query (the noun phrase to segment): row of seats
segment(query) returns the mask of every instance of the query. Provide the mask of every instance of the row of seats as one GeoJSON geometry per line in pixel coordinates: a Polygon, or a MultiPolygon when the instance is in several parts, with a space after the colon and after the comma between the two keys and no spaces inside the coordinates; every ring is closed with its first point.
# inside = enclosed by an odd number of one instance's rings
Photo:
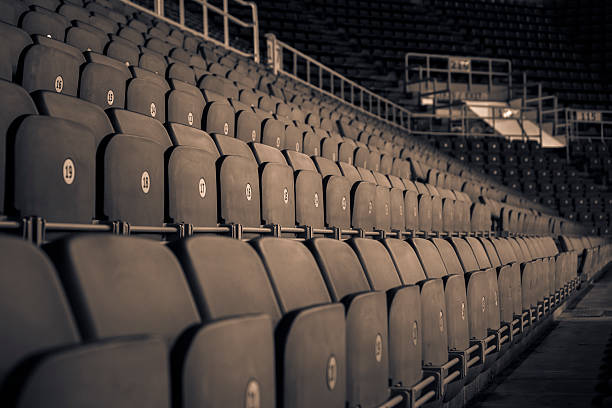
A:
{"type": "MultiPolygon", "coordinates": [[[[215,236],[200,236],[173,242],[166,247],[150,240],[102,235],[75,235],[44,245],[45,254],[26,242],[0,235],[0,256],[9,262],[1,278],[0,314],[6,327],[1,334],[0,383],[4,383],[3,402],[14,401],[20,406],[80,406],[84,398],[97,400],[99,406],[168,406],[169,400],[181,406],[276,406],[297,407],[328,406],[375,406],[390,398],[389,385],[410,388],[429,376],[428,370],[445,365],[457,352],[465,354],[464,364],[450,369],[453,374],[437,397],[448,400],[574,290],[577,278],[579,251],[559,252],[552,238],[415,238],[410,240],[353,238],[347,241],[317,238],[303,242],[279,238],[257,238],[248,242],[215,236]]],[[[602,243],[590,264],[594,269],[610,261],[610,245],[602,243]]],[[[572,245],[572,239],[564,238],[565,245],[572,245]]]]}

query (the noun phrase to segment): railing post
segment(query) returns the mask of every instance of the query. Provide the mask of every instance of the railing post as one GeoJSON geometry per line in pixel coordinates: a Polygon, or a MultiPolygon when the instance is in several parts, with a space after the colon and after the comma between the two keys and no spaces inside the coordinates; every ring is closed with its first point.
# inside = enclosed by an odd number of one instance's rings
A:
{"type": "Polygon", "coordinates": [[[223,17],[224,39],[224,43],[226,47],[229,47],[229,27],[228,8],[229,10],[228,4],[228,0],[223,0],[223,9],[224,13],[223,17]]]}
{"type": "Polygon", "coordinates": [[[164,15],[164,0],[154,0],[154,10],[156,14],[163,17],[164,15]]]}
{"type": "Polygon", "coordinates": [[[184,0],[179,0],[179,22],[181,25],[185,25],[185,17],[184,0]]]}
{"type": "Polygon", "coordinates": [[[204,37],[208,39],[209,37],[208,13],[208,4],[207,0],[201,0],[203,1],[202,6],[203,29],[203,33],[204,37]]]}
{"type": "Polygon", "coordinates": [[[540,146],[542,145],[543,135],[543,115],[542,88],[542,84],[538,82],[538,116],[539,128],[540,146]]]}
{"type": "Polygon", "coordinates": [[[281,68],[279,62],[279,56],[276,54],[280,51],[277,46],[277,41],[275,35],[270,33],[266,33],[267,53],[267,64],[269,68],[273,71],[274,75],[278,75],[279,71],[281,68]]]}
{"type": "Polygon", "coordinates": [[[253,30],[253,44],[254,48],[253,52],[254,62],[259,63],[261,59],[260,53],[259,34],[258,12],[257,5],[251,1],[250,5],[252,10],[253,30]]]}
{"type": "Polygon", "coordinates": [[[511,101],[513,96],[512,85],[513,87],[512,80],[512,74],[511,61],[508,61],[508,100],[511,101]]]}

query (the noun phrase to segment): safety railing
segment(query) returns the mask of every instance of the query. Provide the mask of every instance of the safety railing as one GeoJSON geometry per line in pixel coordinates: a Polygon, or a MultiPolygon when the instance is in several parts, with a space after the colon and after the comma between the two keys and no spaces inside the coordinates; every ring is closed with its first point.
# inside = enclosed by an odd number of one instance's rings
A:
{"type": "Polygon", "coordinates": [[[524,121],[533,118],[537,120],[539,116],[538,107],[526,107],[498,106],[487,104],[470,103],[458,105],[440,105],[436,111],[429,113],[412,113],[409,128],[411,134],[418,134],[442,136],[473,137],[502,137],[494,131],[497,121],[515,120],[521,132],[513,134],[505,134],[502,136],[512,139],[520,139],[526,141],[532,139],[534,135],[528,135],[522,125],[524,121]],[[471,109],[487,109],[487,115],[476,115],[471,109]]]}
{"type": "Polygon", "coordinates": [[[253,58],[256,63],[260,62],[259,27],[257,6],[254,2],[242,0],[222,0],[222,8],[210,4],[208,0],[154,0],[154,9],[152,10],[136,3],[130,0],[119,0],[122,2],[142,12],[152,15],[161,20],[167,23],[178,27],[182,30],[191,34],[228,49],[244,57],[253,58]],[[230,24],[234,24],[244,28],[251,29],[252,35],[253,51],[251,52],[236,48],[231,40],[230,29],[230,24]],[[190,1],[197,4],[202,7],[202,31],[195,30],[186,25],[186,3],[190,1]],[[223,42],[209,35],[211,26],[209,14],[215,14],[221,16],[223,21],[223,42]],[[229,7],[230,1],[238,5],[251,8],[251,21],[245,21],[229,13],[229,7]],[[178,2],[178,17],[179,21],[175,21],[165,15],[165,1],[173,1],[178,2]]]}
{"type": "Polygon", "coordinates": [[[411,115],[410,111],[364,87],[349,79],[304,53],[279,40],[272,34],[266,34],[267,48],[267,64],[273,70],[274,74],[283,74],[298,82],[316,90],[327,96],[331,97],[348,105],[362,113],[398,127],[405,129],[411,115]]]}
{"type": "Polygon", "coordinates": [[[612,111],[596,110],[586,110],[567,108],[565,109],[566,125],[570,141],[583,139],[598,140],[604,143],[612,139],[612,111]]]}
{"type": "Polygon", "coordinates": [[[416,53],[410,52],[405,55],[405,82],[407,91],[411,89],[413,83],[421,81],[427,81],[445,84],[449,92],[462,92],[466,95],[460,95],[460,99],[487,99],[508,100],[512,98],[511,92],[512,86],[512,66],[510,60],[504,59],[443,55],[439,54],[416,53]]]}

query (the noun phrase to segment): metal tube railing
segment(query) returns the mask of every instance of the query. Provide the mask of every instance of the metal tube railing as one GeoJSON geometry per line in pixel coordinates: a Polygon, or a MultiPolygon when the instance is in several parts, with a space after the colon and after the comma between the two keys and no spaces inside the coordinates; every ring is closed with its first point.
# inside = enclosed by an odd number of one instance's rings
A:
{"type": "Polygon", "coordinates": [[[267,33],[266,37],[268,54],[267,61],[274,74],[283,74],[326,95],[346,104],[369,116],[373,117],[400,128],[406,129],[403,120],[397,119],[411,116],[410,111],[349,79],[313,58],[279,40],[273,34],[267,33]],[[290,70],[284,68],[284,53],[289,53],[292,66],[290,70]],[[313,82],[310,74],[311,70],[310,66],[314,66],[318,71],[318,83],[313,82]],[[301,78],[298,71],[302,60],[306,68],[306,78],[301,78]],[[350,100],[344,97],[345,93],[344,89],[347,85],[350,90],[350,100]],[[324,78],[329,78],[329,85],[325,85],[324,78]],[[358,102],[354,101],[356,92],[358,96],[358,102]],[[337,80],[341,83],[341,87],[336,86],[337,80]]]}
{"type": "Polygon", "coordinates": [[[257,6],[254,2],[242,0],[223,0],[223,9],[208,3],[208,0],[190,0],[202,6],[202,32],[192,29],[185,24],[185,0],[178,0],[179,16],[179,22],[175,21],[169,18],[164,15],[164,4],[166,0],[154,0],[154,10],[151,10],[130,0],[119,0],[122,2],[142,12],[152,15],[161,20],[195,36],[203,38],[205,40],[228,49],[244,57],[249,57],[259,64],[260,60],[259,29],[257,6]],[[230,41],[230,33],[229,26],[230,22],[245,28],[252,28],[253,53],[249,52],[233,47],[230,41]],[[223,41],[220,41],[210,36],[209,11],[211,11],[222,16],[223,20],[223,41]],[[231,1],[239,5],[251,8],[251,22],[244,21],[229,13],[229,2],[231,1]]]}

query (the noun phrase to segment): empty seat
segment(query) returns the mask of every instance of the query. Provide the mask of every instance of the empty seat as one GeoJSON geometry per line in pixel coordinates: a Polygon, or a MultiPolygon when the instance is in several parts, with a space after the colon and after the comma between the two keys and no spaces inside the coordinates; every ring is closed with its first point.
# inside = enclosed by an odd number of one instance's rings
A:
{"type": "Polygon", "coordinates": [[[168,84],[162,77],[142,68],[136,67],[131,67],[133,78],[129,79],[126,90],[125,103],[125,109],[150,116],[158,120],[162,123],[166,121],[165,102],[165,95],[169,88],[168,84]]]}
{"type": "Polygon", "coordinates": [[[360,238],[352,238],[347,242],[357,254],[372,290],[383,291],[387,292],[387,300],[389,332],[389,372],[390,384],[401,384],[408,386],[416,384],[422,378],[422,341],[419,329],[422,325],[421,316],[421,298],[418,286],[404,286],[402,281],[390,256],[383,244],[375,240],[360,238]]]}
{"type": "Polygon", "coordinates": [[[202,116],[202,129],[210,133],[216,133],[233,137],[235,134],[235,112],[231,105],[225,100],[221,100],[217,101],[208,101],[204,108],[202,116]]]}
{"type": "Polygon", "coordinates": [[[179,123],[201,129],[202,123],[202,114],[204,107],[204,99],[200,92],[194,87],[194,92],[190,91],[191,86],[185,83],[186,87],[179,89],[174,89],[167,93],[166,102],[166,121],[179,123]]]}
{"type": "MultiPolygon", "coordinates": [[[[18,68],[21,52],[27,47],[32,44],[32,40],[28,34],[28,33],[10,24],[0,23],[0,41],[2,41],[2,46],[5,50],[5,54],[2,55],[6,58],[5,64],[10,64],[12,72],[11,77],[3,79],[10,80],[18,80],[18,68]]],[[[7,17],[5,14],[0,13],[1,18],[7,17]]],[[[0,3],[0,8],[4,3],[0,3]]],[[[14,4],[19,5],[19,2],[14,4]]]]}
{"type": "Polygon", "coordinates": [[[81,340],[66,298],[55,270],[43,252],[24,240],[10,237],[6,235],[0,235],[0,258],[4,261],[3,272],[0,276],[2,292],[0,299],[0,316],[3,323],[3,329],[0,333],[0,339],[3,346],[0,350],[0,382],[7,384],[10,374],[26,359],[42,352],[64,346],[76,344],[81,340]]]}
{"type": "Polygon", "coordinates": [[[220,152],[223,156],[217,162],[217,177],[219,193],[219,215],[221,223],[238,223],[247,226],[259,226],[261,221],[260,204],[260,189],[258,177],[257,165],[254,159],[241,156],[231,155],[225,155],[222,147],[217,143],[220,152]]]}
{"type": "Polygon", "coordinates": [[[3,288],[11,288],[0,296],[0,311],[4,327],[1,335],[3,347],[0,356],[0,380],[3,384],[3,403],[14,404],[22,407],[53,406],[76,407],[81,406],[84,399],[96,401],[95,406],[111,405],[125,407],[144,402],[151,407],[168,407],[169,384],[166,346],[160,340],[143,336],[136,338],[98,342],[79,347],[80,336],[55,270],[42,252],[26,242],[6,237],[0,237],[0,256],[9,262],[1,278],[3,288]],[[118,383],[122,384],[121,391],[116,388],[118,383]]]}
{"type": "Polygon", "coordinates": [[[121,62],[127,65],[134,66],[139,66],[139,51],[136,45],[122,38],[114,36],[111,41],[107,43],[104,50],[104,54],[121,62]]]}
{"type": "Polygon", "coordinates": [[[81,407],[86,400],[91,407],[112,406],[126,408],[144,403],[149,407],[168,408],[170,393],[169,363],[165,344],[160,338],[146,336],[134,337],[90,343],[78,347],[64,348],[41,357],[32,367],[18,398],[18,406],[31,408],[44,406],[81,407]]]}
{"type": "Polygon", "coordinates": [[[21,71],[19,76],[21,85],[29,92],[37,90],[48,90],[73,96],[77,95],[79,80],[79,67],[84,62],[84,58],[79,50],[66,44],[50,39],[43,37],[37,37],[37,43],[27,48],[22,56],[23,60],[21,71]]]}
{"type": "MultiPolygon", "coordinates": [[[[178,223],[188,223],[197,226],[215,226],[217,222],[217,198],[216,175],[216,161],[218,154],[199,148],[187,145],[179,145],[170,149],[166,155],[166,175],[167,179],[166,218],[169,222],[178,223]]],[[[194,131],[199,131],[196,129],[185,127],[194,131]]]]}
{"type": "Polygon", "coordinates": [[[95,164],[96,146],[93,134],[84,126],[64,119],[33,115],[25,117],[15,132],[10,166],[12,190],[9,190],[15,210],[21,217],[40,216],[50,221],[89,223],[94,217],[95,164]]]}
{"type": "Polygon", "coordinates": [[[250,108],[238,101],[233,100],[231,102],[235,112],[235,137],[246,142],[254,142],[259,143],[261,140],[261,122],[250,108]]]}
{"type": "Polygon", "coordinates": [[[24,116],[37,113],[36,107],[27,92],[21,86],[6,81],[0,80],[0,92],[3,96],[3,102],[4,106],[0,113],[0,212],[6,215],[5,202],[6,170],[7,166],[7,161],[15,153],[6,151],[9,139],[7,138],[9,130],[15,121],[24,116]]]}
{"type": "Polygon", "coordinates": [[[79,98],[92,102],[96,104],[104,109],[112,107],[117,108],[125,108],[126,82],[131,78],[131,74],[128,68],[123,64],[109,57],[94,53],[87,52],[87,63],[82,67],[79,86],[79,98]]]}
{"type": "Polygon", "coordinates": [[[259,171],[261,194],[261,212],[262,222],[269,225],[274,224],[289,227],[295,226],[295,213],[296,207],[294,193],[295,195],[293,171],[292,168],[288,166],[282,153],[277,149],[263,144],[255,143],[251,143],[250,146],[257,161],[259,166],[259,171]]]}
{"type": "Polygon", "coordinates": [[[101,180],[98,184],[99,216],[103,219],[124,221],[134,225],[155,226],[161,226],[164,218],[164,193],[165,189],[164,174],[164,146],[148,138],[123,134],[116,134],[106,140],[99,155],[103,160],[103,164],[99,165],[101,169],[101,180]]]}
{"type": "Polygon", "coordinates": [[[94,136],[96,147],[97,148],[105,137],[113,133],[113,128],[108,117],[98,105],[78,98],[50,91],[37,91],[32,94],[33,99],[37,106],[41,114],[43,114],[76,122],[88,128],[94,136]]]}
{"type": "Polygon", "coordinates": [[[187,282],[178,262],[169,249],[152,240],[132,237],[128,238],[109,235],[79,235],[55,241],[44,248],[55,264],[65,287],[82,335],[87,340],[147,333],[158,335],[166,341],[167,346],[171,347],[184,330],[200,321],[194,302],[191,297],[187,282]]]}
{"type": "Polygon", "coordinates": [[[80,23],[80,26],[69,27],[66,33],[66,37],[65,42],[70,45],[78,49],[82,52],[92,51],[101,54],[107,41],[106,35],[92,26],[85,28],[86,23],[80,23]]]}
{"type": "Polygon", "coordinates": [[[313,160],[319,172],[323,178],[323,186],[325,209],[325,223],[327,227],[336,227],[342,230],[350,228],[351,224],[351,210],[350,206],[351,194],[351,184],[348,179],[342,175],[338,166],[333,162],[325,158],[318,156],[313,156],[313,160]]]}
{"type": "Polygon", "coordinates": [[[333,301],[346,303],[347,337],[347,401],[349,406],[376,406],[385,401],[388,396],[389,363],[387,306],[384,292],[372,291],[357,257],[346,243],[328,238],[317,238],[306,242],[316,259],[330,294],[333,301]]]}
{"type": "MultiPolygon", "coordinates": [[[[463,275],[455,274],[448,274],[446,267],[440,253],[434,244],[430,241],[420,238],[415,238],[410,240],[418,256],[424,270],[428,278],[443,278],[446,303],[446,317],[448,341],[448,346],[449,350],[453,350],[464,351],[468,349],[470,336],[469,317],[466,290],[466,286],[463,275]]],[[[471,380],[482,369],[482,364],[478,364],[476,367],[471,369],[467,380],[471,380]]],[[[448,396],[452,396],[452,391],[448,396]]]]}
{"type": "Polygon", "coordinates": [[[172,145],[171,141],[164,126],[158,121],[149,116],[121,109],[108,109],[107,114],[116,132],[135,136],[139,136],[143,138],[149,139],[157,143],[165,150],[172,145]]]}
{"type": "Polygon", "coordinates": [[[317,172],[314,164],[310,158],[304,154],[291,150],[285,150],[284,153],[288,164],[292,167],[294,172],[295,198],[295,203],[296,207],[295,214],[297,225],[303,225],[310,226],[314,228],[323,228],[324,224],[324,199],[321,175],[317,172]]]}
{"type": "Polygon", "coordinates": [[[34,6],[34,9],[22,15],[20,19],[20,27],[32,35],[40,35],[51,38],[55,40],[63,42],[65,39],[65,30],[68,28],[69,24],[68,20],[63,16],[42,7],[34,6]]]}
{"type": "MultiPolygon", "coordinates": [[[[274,238],[263,238],[252,241],[252,244],[262,258],[275,294],[282,316],[276,330],[277,349],[278,385],[282,391],[279,395],[279,404],[285,407],[343,406],[347,399],[347,325],[345,321],[343,305],[336,303],[332,303],[325,282],[313,257],[304,245],[294,240],[274,238]]],[[[253,271],[253,279],[258,271],[258,262],[243,264],[253,271]]],[[[232,256],[233,252],[229,252],[227,256],[232,256]]]]}
{"type": "Polygon", "coordinates": [[[272,146],[278,149],[285,149],[285,126],[281,121],[274,119],[269,118],[262,121],[261,126],[261,142],[267,145],[272,146]]]}
{"type": "Polygon", "coordinates": [[[340,162],[338,164],[344,177],[351,183],[351,226],[354,228],[361,228],[365,230],[372,230],[376,222],[374,202],[376,191],[376,185],[370,182],[363,181],[357,169],[348,163],[340,162]]]}
{"type": "Polygon", "coordinates": [[[28,10],[27,4],[20,2],[16,2],[12,0],[2,0],[0,3],[0,20],[4,23],[16,26],[18,25],[20,16],[28,10]]]}

